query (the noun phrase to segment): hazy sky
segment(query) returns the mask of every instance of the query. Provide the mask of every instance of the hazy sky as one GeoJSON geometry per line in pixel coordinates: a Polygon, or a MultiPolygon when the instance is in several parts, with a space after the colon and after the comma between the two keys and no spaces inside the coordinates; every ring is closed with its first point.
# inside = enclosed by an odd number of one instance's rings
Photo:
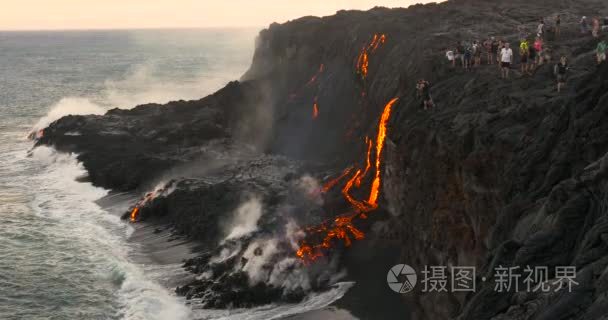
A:
{"type": "Polygon", "coordinates": [[[368,9],[375,6],[398,7],[405,7],[418,2],[430,2],[422,0],[265,0],[0,0],[0,30],[41,29],[87,29],[110,28],[206,27],[251,26],[266,26],[272,22],[280,22],[306,15],[315,15],[319,16],[330,15],[341,9],[368,9]]]}

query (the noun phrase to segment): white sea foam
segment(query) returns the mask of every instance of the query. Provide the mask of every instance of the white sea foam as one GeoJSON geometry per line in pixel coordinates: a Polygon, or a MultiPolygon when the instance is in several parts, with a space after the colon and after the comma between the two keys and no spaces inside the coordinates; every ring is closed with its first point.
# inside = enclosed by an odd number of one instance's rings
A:
{"type": "Polygon", "coordinates": [[[335,301],[343,297],[346,292],[356,283],[353,282],[343,282],[335,284],[330,290],[322,293],[309,295],[303,302],[296,304],[272,305],[263,306],[251,309],[215,310],[204,310],[196,311],[194,315],[197,319],[212,320],[272,320],[285,318],[290,316],[324,308],[328,306],[335,301]]]}
{"type": "MultiPolygon", "coordinates": [[[[126,230],[132,228],[115,216],[107,213],[93,202],[107,194],[106,190],[94,187],[87,183],[76,182],[75,178],[86,172],[74,155],[57,153],[54,149],[42,146],[33,150],[32,159],[45,167],[42,173],[34,178],[34,184],[39,186],[39,190],[35,190],[34,206],[39,214],[52,219],[60,220],[63,227],[54,237],[63,237],[88,255],[93,264],[83,264],[81,268],[93,268],[117,286],[120,307],[118,313],[121,319],[130,320],[185,320],[190,319],[237,320],[279,319],[287,316],[324,308],[344,295],[354,283],[348,282],[338,283],[328,291],[321,293],[312,293],[303,302],[296,304],[270,305],[249,309],[217,310],[192,310],[185,305],[183,299],[177,298],[161,285],[159,281],[169,278],[169,274],[183,272],[177,264],[163,268],[153,268],[134,264],[128,258],[135,249],[127,244],[125,236],[126,230]]],[[[298,280],[301,275],[294,274],[286,278],[283,269],[290,269],[291,264],[297,261],[283,260],[270,271],[263,271],[262,267],[276,251],[276,240],[270,240],[253,242],[246,250],[249,261],[244,270],[257,281],[269,281],[276,285],[284,285],[293,282],[294,286],[301,286],[298,280]],[[261,252],[255,253],[257,247],[261,247],[261,252]]],[[[305,283],[309,279],[300,279],[305,283]]]]}
{"type": "Polygon", "coordinates": [[[84,115],[91,114],[98,115],[106,113],[106,109],[92,102],[88,99],[84,98],[71,97],[67,97],[62,99],[50,108],[47,114],[43,117],[32,127],[31,132],[36,132],[47,127],[53,122],[67,115],[84,115]]]}
{"type": "Polygon", "coordinates": [[[125,238],[125,229],[132,227],[124,223],[117,216],[109,214],[93,202],[108,193],[106,190],[94,187],[87,183],[79,183],[74,180],[86,171],[77,161],[75,155],[60,154],[48,147],[38,147],[32,151],[32,158],[44,166],[44,170],[34,179],[39,188],[35,193],[34,207],[40,216],[60,221],[61,230],[56,230],[57,234],[52,236],[62,238],[87,256],[88,263],[74,267],[76,271],[89,272],[92,267],[103,277],[118,287],[119,307],[118,313],[122,319],[131,320],[181,320],[190,319],[190,310],[185,304],[156,282],[152,280],[142,267],[131,262],[129,257],[134,248],[129,246],[125,238]]]}

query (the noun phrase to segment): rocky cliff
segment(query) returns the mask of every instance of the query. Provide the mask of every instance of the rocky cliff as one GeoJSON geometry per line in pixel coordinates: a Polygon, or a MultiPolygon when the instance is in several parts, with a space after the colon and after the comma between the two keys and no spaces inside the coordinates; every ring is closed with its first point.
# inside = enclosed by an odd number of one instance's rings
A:
{"type": "MultiPolygon", "coordinates": [[[[149,192],[160,181],[164,189],[144,197],[135,220],[164,222],[175,232],[203,242],[200,257],[185,264],[198,278],[177,291],[213,308],[238,307],[301,299],[308,291],[325,290],[345,267],[351,279],[358,280],[359,304],[372,311],[357,310],[354,314],[367,319],[389,318],[366,297],[386,296],[385,273],[395,263],[406,263],[418,270],[431,265],[476,266],[479,286],[476,293],[425,293],[418,291],[399,297],[413,319],[601,319],[608,311],[606,219],[608,207],[608,65],[595,66],[592,53],[598,40],[578,34],[578,18],[608,11],[606,1],[453,1],[440,4],[418,5],[403,9],[376,8],[367,12],[343,11],[326,18],[306,17],[263,30],[258,37],[253,63],[242,79],[201,100],[139,106],[130,110],[113,110],[102,116],[68,116],[50,125],[37,143],[51,145],[62,151],[78,153],[94,184],[115,190],[149,192]],[[556,14],[562,14],[562,37],[547,40],[553,56],[567,55],[573,68],[565,92],[555,93],[551,62],[538,68],[532,77],[514,73],[511,80],[501,80],[497,66],[482,66],[471,72],[451,68],[443,54],[458,41],[500,36],[515,44],[519,24],[533,31],[540,16],[551,22],[556,14]],[[321,261],[303,262],[294,255],[309,229],[350,209],[339,189],[319,193],[320,188],[351,166],[365,167],[366,151],[378,134],[380,116],[395,97],[380,164],[381,181],[379,205],[353,224],[366,237],[347,248],[343,238],[335,238],[321,261]],[[493,280],[495,266],[577,266],[579,286],[572,292],[495,292],[493,280]],[[254,229],[239,238],[231,237],[226,225],[253,197],[263,211],[254,229]],[[431,81],[436,108],[423,112],[413,86],[420,77],[431,81]]],[[[364,183],[359,193],[366,194],[371,185],[364,183]]]]}

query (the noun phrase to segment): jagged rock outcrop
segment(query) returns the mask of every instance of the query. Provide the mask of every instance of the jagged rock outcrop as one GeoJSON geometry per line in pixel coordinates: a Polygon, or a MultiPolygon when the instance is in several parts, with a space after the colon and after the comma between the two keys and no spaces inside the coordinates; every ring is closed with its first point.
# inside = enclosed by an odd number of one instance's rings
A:
{"type": "MultiPolygon", "coordinates": [[[[368,12],[342,11],[328,18],[306,17],[280,25],[276,23],[260,33],[252,65],[242,79],[199,101],[140,106],[131,110],[114,110],[103,116],[68,116],[52,124],[37,143],[54,145],[58,150],[78,152],[94,184],[114,189],[147,191],[149,184],[163,176],[180,177],[174,193],[150,203],[141,211],[141,219],[172,224],[176,232],[215,245],[222,237],[217,226],[226,211],[233,211],[244,191],[262,194],[270,215],[261,220],[261,234],[268,237],[286,222],[275,220],[279,205],[298,203],[296,213],[290,216],[302,224],[318,222],[319,208],[339,208],[338,192],[328,195],[319,207],[308,208],[289,195],[294,181],[306,173],[322,180],[365,158],[365,136],[373,136],[382,108],[392,98],[399,97],[390,124],[382,168],[384,176],[380,211],[366,222],[367,239],[348,250],[335,249],[339,264],[351,269],[368,297],[388,294],[386,286],[373,287],[364,277],[384,278],[385,274],[375,274],[397,263],[408,263],[419,271],[426,265],[469,265],[478,267],[478,277],[487,277],[475,294],[442,294],[415,292],[402,297],[414,319],[602,319],[608,309],[606,297],[607,246],[605,236],[608,135],[608,65],[595,66],[592,54],[597,40],[578,34],[578,17],[608,10],[606,1],[586,0],[573,2],[535,1],[452,1],[440,4],[418,5],[405,9],[376,8],[368,12]],[[533,76],[522,76],[515,70],[511,80],[501,80],[496,66],[482,66],[471,72],[450,68],[443,51],[460,40],[482,39],[490,35],[503,37],[515,45],[519,24],[533,31],[540,16],[550,21],[557,13],[562,15],[562,37],[547,39],[552,56],[567,55],[573,68],[565,93],[555,93],[551,62],[539,67],[533,76]],[[493,267],[576,265],[580,284],[573,293],[498,293],[493,290],[493,267]],[[218,150],[241,149],[253,144],[252,152],[285,156],[285,162],[261,157],[217,167],[230,175],[216,181],[206,170],[182,170],[178,176],[169,169],[227,160],[218,150]],[[413,87],[420,77],[431,81],[436,109],[422,112],[413,87]],[[368,74],[364,78],[357,67],[362,48],[370,44],[375,34],[384,34],[387,41],[369,53],[368,74]],[[267,169],[248,174],[254,164],[267,169]],[[375,265],[373,274],[366,273],[365,264],[375,265]],[[387,253],[382,260],[372,258],[380,252],[387,253]],[[320,114],[312,116],[315,101],[320,114]]],[[[225,247],[209,248],[201,257],[186,264],[200,279],[177,290],[182,294],[207,300],[209,307],[226,307],[236,296],[245,306],[269,302],[261,296],[289,301],[302,296],[296,289],[287,294],[273,285],[253,288],[240,272],[230,279],[226,268],[242,264],[252,237],[227,264],[216,266],[209,261],[225,247]]],[[[314,289],[321,290],[328,281],[318,281],[314,289]]],[[[289,243],[277,245],[287,254],[289,243]]]]}

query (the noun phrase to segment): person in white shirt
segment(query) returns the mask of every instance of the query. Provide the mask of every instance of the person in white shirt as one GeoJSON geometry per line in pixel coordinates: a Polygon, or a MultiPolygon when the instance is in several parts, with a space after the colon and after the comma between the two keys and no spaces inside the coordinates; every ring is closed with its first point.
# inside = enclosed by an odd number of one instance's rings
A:
{"type": "Polygon", "coordinates": [[[513,59],[513,52],[511,48],[510,47],[509,43],[505,43],[505,47],[501,50],[500,54],[501,62],[501,72],[502,78],[508,79],[509,77],[509,71],[511,63],[513,59]]]}
{"type": "Polygon", "coordinates": [[[452,65],[454,64],[455,56],[454,52],[453,50],[449,50],[447,51],[446,52],[446,56],[448,60],[452,65]]]}
{"type": "Polygon", "coordinates": [[[544,37],[545,25],[544,20],[542,17],[539,24],[537,27],[537,36],[542,38],[544,37]]]}

